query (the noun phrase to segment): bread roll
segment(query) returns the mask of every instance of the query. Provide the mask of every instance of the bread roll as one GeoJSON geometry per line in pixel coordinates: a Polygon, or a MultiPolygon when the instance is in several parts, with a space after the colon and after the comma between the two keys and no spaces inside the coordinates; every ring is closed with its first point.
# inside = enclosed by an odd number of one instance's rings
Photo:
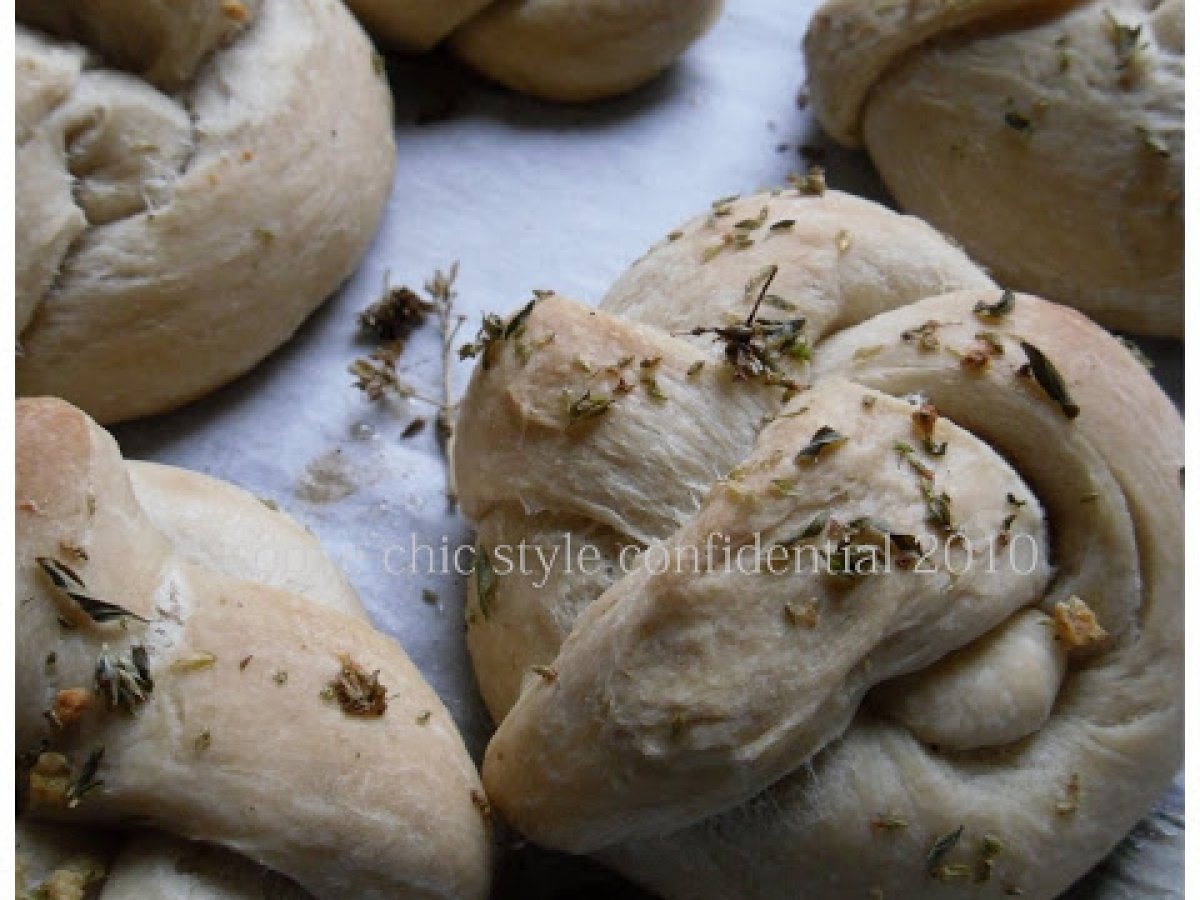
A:
{"type": "Polygon", "coordinates": [[[553,578],[541,584],[538,571],[496,579],[487,617],[474,610],[466,633],[483,696],[496,722],[504,718],[534,664],[550,664],[582,608],[613,582],[623,546],[643,547],[690,519],[711,483],[747,456],[763,419],[779,410],[781,390],[724,379],[711,335],[688,336],[692,328],[744,319],[752,306],[745,289],[772,263],[779,266],[763,316],[786,319],[804,313],[808,341],[877,312],[948,290],[991,287],[992,283],[968,258],[921,221],[834,190],[814,197],[779,191],[719,202],[714,211],[683,224],[620,277],[595,312],[556,296],[537,302],[528,327],[534,337],[554,332],[556,338],[523,363],[500,355],[496,375],[479,368],[461,406],[459,433],[465,436],[454,459],[464,512],[475,525],[480,545],[541,546],[549,556],[571,534],[575,543],[597,547],[606,562],[592,571],[564,571],[561,555],[553,578]],[[608,446],[602,454],[562,430],[562,388],[570,385],[574,398],[595,379],[606,388],[605,368],[633,354],[625,379],[637,386],[640,372],[635,359],[664,358],[655,380],[672,398],[665,407],[638,391],[620,401],[629,413],[595,436],[608,446]],[[741,223],[761,219],[750,246],[725,245],[741,223]],[[625,458],[632,446],[658,461],[630,468],[612,465],[604,458],[625,458]],[[719,419],[710,415],[714,404],[724,412],[719,419]]]}
{"type": "Polygon", "coordinates": [[[477,776],[449,715],[397,645],[362,622],[353,595],[304,531],[231,487],[196,500],[207,479],[161,467],[136,467],[132,481],[112,439],[78,411],[57,400],[18,401],[18,614],[17,743],[27,751],[49,746],[32,772],[31,815],[107,826],[134,821],[198,840],[222,844],[293,879],[317,897],[483,897],[489,882],[490,845],[477,776]],[[234,528],[261,527],[278,538],[251,538],[237,552],[223,552],[218,526],[201,524],[204,503],[224,509],[234,528]],[[64,691],[84,687],[91,697],[81,714],[57,727],[44,716],[64,691]],[[103,656],[124,673],[113,709],[96,665],[103,656]],[[305,585],[325,598],[321,606],[291,591],[305,585]],[[85,761],[104,747],[91,779],[84,778],[85,761]],[[374,671],[386,691],[386,708],[380,713],[374,671]],[[69,783],[55,782],[55,763],[68,769],[69,783]],[[98,778],[104,785],[80,795],[80,789],[98,778]]]}
{"type": "Polygon", "coordinates": [[[667,898],[952,898],[971,888],[1049,900],[1064,891],[1120,841],[1171,781],[1182,759],[1182,427],[1176,410],[1126,348],[1075,310],[1003,291],[922,224],[831,193],[816,197],[784,192],[719,204],[651,250],[594,312],[558,296],[542,296],[486,350],[463,402],[455,461],[464,512],[477,524],[483,560],[468,589],[468,638],[481,686],[499,726],[485,759],[484,779],[497,810],[534,841],[594,855],[667,898]],[[831,561],[857,547],[888,551],[900,563],[856,575],[831,561]],[[509,571],[516,548],[561,556],[549,570],[509,571]],[[821,564],[770,570],[781,548],[785,558],[821,564]],[[775,365],[754,374],[748,346],[775,365]],[[574,539],[573,570],[563,568],[567,537],[574,539]],[[778,339],[801,333],[804,353],[778,339]]]}
{"type": "Polygon", "coordinates": [[[841,143],[865,146],[898,203],[955,237],[1005,285],[1077,307],[1109,327],[1150,335],[1183,336],[1183,0],[1055,3],[1026,0],[979,0],[949,4],[830,0],[814,15],[805,42],[814,107],[824,127],[841,143]]]}
{"type": "Polygon", "coordinates": [[[324,0],[162,4],[148,0],[78,4],[33,1],[17,4],[17,393],[60,395],[105,423],[160,412],[194,399],[237,377],[282,343],[355,266],[378,224],[391,183],[394,153],[389,90],[367,37],[338,1],[324,0]]]}
{"type": "Polygon", "coordinates": [[[349,0],[348,5],[385,44],[424,51],[445,40],[456,55],[487,77],[516,90],[553,101],[580,102],[609,97],[632,90],[660,74],[710,28],[723,7],[723,0],[454,0],[448,3],[441,0],[349,0]]]}
{"type": "Polygon", "coordinates": [[[483,74],[511,88],[551,100],[577,102],[601,99],[633,90],[663,72],[712,26],[723,7],[723,0],[497,0],[450,37],[453,52],[483,74]]]}

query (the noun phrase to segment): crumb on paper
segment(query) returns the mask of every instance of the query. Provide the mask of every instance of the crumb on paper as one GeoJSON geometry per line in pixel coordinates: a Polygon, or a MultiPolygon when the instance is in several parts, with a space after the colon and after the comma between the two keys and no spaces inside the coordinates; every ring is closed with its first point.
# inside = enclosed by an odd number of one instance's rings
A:
{"type": "Polygon", "coordinates": [[[315,505],[322,505],[337,502],[355,493],[359,486],[351,474],[350,468],[339,449],[334,449],[319,456],[310,462],[295,486],[295,492],[303,501],[315,505]]]}

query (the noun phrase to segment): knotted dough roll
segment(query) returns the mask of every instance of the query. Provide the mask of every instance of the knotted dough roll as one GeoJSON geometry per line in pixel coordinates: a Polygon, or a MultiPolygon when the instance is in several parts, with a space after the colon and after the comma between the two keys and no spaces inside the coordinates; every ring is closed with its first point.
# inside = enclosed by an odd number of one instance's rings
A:
{"type": "Polygon", "coordinates": [[[723,6],[723,0],[452,0],[415,0],[350,0],[349,5],[385,43],[424,51],[445,40],[455,54],[484,75],[516,90],[551,100],[577,102],[604,98],[631,91],[666,69],[714,23],[723,6]]]}
{"type": "MultiPolygon", "coordinates": [[[[226,847],[287,876],[317,897],[484,897],[490,880],[490,844],[479,780],[450,716],[398,646],[365,623],[355,594],[305,531],[243,492],[198,475],[163,466],[123,463],[113,440],[77,410],[58,400],[18,400],[17,441],[18,574],[17,743],[27,755],[29,816],[92,826],[145,825],[226,847]]],[[[162,860],[197,857],[209,875],[223,868],[255,875],[228,888],[230,897],[250,897],[268,875],[238,860],[222,863],[222,850],[200,852],[164,838],[128,846],[114,864],[113,897],[164,877],[162,860]]]]}
{"type": "Polygon", "coordinates": [[[391,184],[394,157],[389,90],[369,40],[337,0],[235,0],[162,4],[148,0],[79,4],[31,0],[17,4],[16,100],[17,393],[62,396],[105,423],[160,412],[194,399],[240,375],[281,344],[353,269],[375,231],[391,184]]]}
{"type": "Polygon", "coordinates": [[[718,204],[639,260],[595,311],[556,295],[542,296],[484,342],[458,426],[455,462],[463,508],[479,530],[479,562],[469,589],[468,638],[483,694],[500,726],[485,756],[484,782],[497,809],[529,838],[567,851],[593,854],[669,898],[952,898],[977,885],[1001,895],[1054,898],[1104,856],[1149,809],[1180,766],[1182,742],[1182,427],[1175,409],[1127,349],[1076,311],[1001,290],[927,226],[850,197],[776,192],[718,204]],[[513,565],[520,546],[529,560],[562,551],[554,567],[513,565]]]}
{"type": "Polygon", "coordinates": [[[973,0],[955,3],[830,0],[814,16],[805,41],[814,108],[823,126],[842,144],[863,144],[898,202],[962,242],[1003,284],[1079,308],[1109,327],[1150,334],[1183,337],[1184,3],[1180,0],[1050,3],[1027,0],[973,0]]]}

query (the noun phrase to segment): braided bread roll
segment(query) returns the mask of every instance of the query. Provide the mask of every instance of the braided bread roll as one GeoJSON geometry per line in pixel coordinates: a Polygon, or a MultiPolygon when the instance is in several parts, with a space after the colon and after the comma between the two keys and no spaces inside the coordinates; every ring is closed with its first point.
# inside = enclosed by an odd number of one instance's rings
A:
{"type": "Polygon", "coordinates": [[[349,0],[348,5],[380,39],[392,45],[425,51],[445,40],[454,54],[486,76],[516,90],[553,101],[582,102],[626,93],[659,75],[711,27],[723,7],[723,0],[448,0],[349,0]]]}
{"type": "Polygon", "coordinates": [[[867,0],[829,0],[814,16],[804,43],[814,106],[821,123],[839,143],[865,146],[898,203],[957,238],[1005,284],[1075,306],[1110,327],[1149,334],[1182,337],[1183,321],[1184,3],[1180,0],[1126,0],[1061,4],[1015,0],[974,0],[952,3],[880,3],[867,0]]]}
{"type": "MultiPolygon", "coordinates": [[[[123,463],[113,440],[82,413],[58,400],[21,400],[17,412],[18,578],[17,745],[41,753],[30,779],[30,814],[63,822],[109,826],[134,822],[229,848],[292,879],[316,897],[484,897],[490,877],[490,846],[478,776],[450,716],[398,646],[364,622],[356,597],[307,533],[240,491],[173,468],[123,463]],[[371,689],[367,711],[338,697],[349,658],[386,690],[386,709],[371,689]],[[137,660],[135,645],[143,646],[148,679],[126,673],[114,708],[98,659],[137,660]],[[44,713],[83,691],[89,698],[70,719],[48,720],[44,713]],[[97,789],[81,794],[87,760],[100,748],[97,789]],[[55,753],[71,780],[66,788],[42,767],[55,753]],[[111,619],[97,602],[117,603],[128,612],[111,619]]],[[[112,897],[140,895],[128,885],[158,884],[154,861],[195,854],[168,841],[128,850],[116,862],[112,897]]],[[[253,897],[269,876],[261,873],[227,896],[253,897]]],[[[207,855],[207,873],[221,867],[257,870],[207,855]]]]}
{"type": "Polygon", "coordinates": [[[18,394],[63,396],[105,423],[163,411],[196,398],[240,375],[281,344],[354,268],[379,222],[391,182],[394,152],[389,89],[363,31],[337,0],[257,0],[69,3],[64,0],[27,0],[17,4],[17,274],[18,394]]]}
{"type": "Polygon", "coordinates": [[[484,784],[499,811],[531,839],[568,851],[593,854],[669,898],[951,898],[971,884],[1034,898],[1054,898],[1107,853],[1159,797],[1182,761],[1182,430],[1177,412],[1127,349],[1078,313],[1027,295],[1006,295],[925,224],[833,192],[817,197],[775,192],[734,202],[690,223],[632,267],[594,312],[562,297],[544,296],[486,352],[463,402],[455,461],[464,512],[477,524],[482,559],[469,590],[468,639],[483,694],[500,726],[485,757],[484,784]],[[806,352],[781,354],[773,377],[741,377],[705,327],[738,325],[770,299],[772,317],[805,318],[806,352]],[[849,578],[812,565],[779,565],[855,532],[902,560],[884,571],[849,578]],[[533,559],[561,554],[552,568],[509,566],[520,547],[533,559]]]}

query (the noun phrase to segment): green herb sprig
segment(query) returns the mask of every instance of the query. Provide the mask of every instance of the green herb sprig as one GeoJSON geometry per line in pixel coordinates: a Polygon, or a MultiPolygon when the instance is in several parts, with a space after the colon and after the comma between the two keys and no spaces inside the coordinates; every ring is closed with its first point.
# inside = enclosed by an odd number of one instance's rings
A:
{"type": "Polygon", "coordinates": [[[783,374],[781,363],[784,358],[806,362],[811,356],[811,350],[804,332],[806,320],[802,317],[785,320],[759,319],[759,311],[778,272],[778,265],[769,265],[748,282],[745,288],[746,299],[754,298],[751,310],[744,322],[731,326],[696,327],[689,333],[696,336],[711,333],[718,341],[723,342],[726,361],[732,368],[737,379],[760,380],[768,384],[779,385],[790,391],[799,390],[800,386],[792,379],[783,374]]]}

